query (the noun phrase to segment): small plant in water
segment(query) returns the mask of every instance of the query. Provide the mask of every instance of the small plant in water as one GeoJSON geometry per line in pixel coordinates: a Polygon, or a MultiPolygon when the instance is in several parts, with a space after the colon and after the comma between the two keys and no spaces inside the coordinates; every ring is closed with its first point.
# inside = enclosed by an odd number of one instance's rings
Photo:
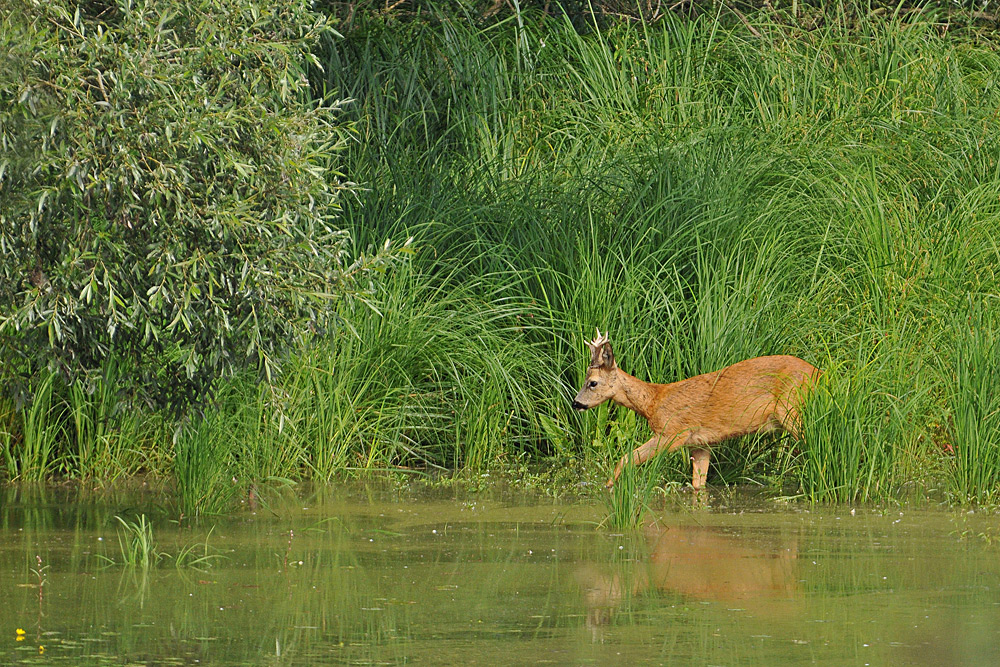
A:
{"type": "Polygon", "coordinates": [[[147,569],[159,562],[162,558],[169,555],[159,551],[153,537],[152,527],[143,513],[136,521],[130,521],[116,515],[115,519],[119,522],[120,526],[118,533],[122,562],[125,566],[147,569]]]}
{"type": "Polygon", "coordinates": [[[178,568],[189,568],[202,571],[210,568],[215,561],[225,558],[222,554],[212,553],[212,549],[209,545],[209,538],[214,530],[214,526],[207,534],[203,543],[196,543],[188,545],[180,549],[175,559],[175,566],[178,568]]]}
{"type": "MultiPolygon", "coordinates": [[[[608,516],[604,523],[607,527],[617,530],[629,529],[638,526],[649,509],[652,497],[657,487],[657,482],[663,478],[666,466],[672,456],[659,456],[641,466],[626,465],[617,481],[604,498],[608,511],[608,516]]],[[[597,437],[598,442],[602,439],[607,461],[618,461],[622,452],[628,452],[638,438],[636,433],[640,425],[634,414],[629,413],[612,422],[606,422],[607,412],[599,412],[597,416],[597,433],[607,432],[597,437]]]]}
{"type": "Polygon", "coordinates": [[[614,529],[625,529],[634,528],[640,524],[645,514],[649,509],[651,498],[656,487],[657,471],[658,466],[643,466],[627,465],[623,469],[619,480],[609,492],[606,502],[609,511],[608,526],[614,529]]]}

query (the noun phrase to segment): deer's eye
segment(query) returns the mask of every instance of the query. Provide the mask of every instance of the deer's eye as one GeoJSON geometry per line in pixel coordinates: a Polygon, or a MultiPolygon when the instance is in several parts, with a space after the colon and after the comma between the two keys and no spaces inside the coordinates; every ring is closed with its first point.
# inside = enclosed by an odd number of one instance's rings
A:
{"type": "Polygon", "coordinates": [[[588,388],[595,388],[598,384],[598,382],[596,381],[591,381],[587,383],[588,388]]]}

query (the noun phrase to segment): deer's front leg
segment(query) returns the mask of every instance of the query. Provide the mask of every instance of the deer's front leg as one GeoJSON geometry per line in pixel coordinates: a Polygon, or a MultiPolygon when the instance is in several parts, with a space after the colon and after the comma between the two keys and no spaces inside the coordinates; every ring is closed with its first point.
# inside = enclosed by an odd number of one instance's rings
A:
{"type": "Polygon", "coordinates": [[[692,486],[695,490],[699,490],[705,487],[710,459],[710,450],[703,448],[692,448],[690,451],[693,467],[692,486]]]}
{"type": "Polygon", "coordinates": [[[616,466],[613,474],[606,484],[606,488],[611,489],[617,481],[626,465],[631,461],[632,465],[639,465],[646,462],[658,452],[668,447],[672,450],[679,446],[675,442],[677,435],[676,433],[654,435],[651,439],[633,450],[632,453],[625,456],[620,460],[616,466]]]}

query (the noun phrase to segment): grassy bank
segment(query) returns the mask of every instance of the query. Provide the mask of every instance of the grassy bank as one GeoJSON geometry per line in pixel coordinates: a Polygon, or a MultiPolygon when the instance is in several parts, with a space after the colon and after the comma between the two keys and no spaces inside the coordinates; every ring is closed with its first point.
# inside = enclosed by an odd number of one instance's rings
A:
{"type": "MultiPolygon", "coordinates": [[[[763,12],[731,26],[709,17],[611,24],[581,32],[556,17],[520,16],[483,26],[455,16],[428,20],[368,19],[325,47],[316,86],[350,99],[356,134],[343,171],[366,189],[344,204],[342,220],[358,250],[413,236],[417,255],[341,316],[348,325],[299,355],[272,388],[243,379],[222,386],[208,419],[179,431],[158,416],[118,404],[113,383],[83,392],[42,386],[30,405],[0,407],[0,444],[6,478],[112,477],[144,471],[175,477],[189,508],[210,507],[215,490],[277,478],[336,478],[350,470],[399,466],[481,470],[518,459],[575,462],[598,478],[625,449],[644,439],[645,423],[605,407],[581,417],[568,406],[586,366],[583,336],[609,329],[622,368],[645,379],[672,381],[761,354],[792,353],[829,372],[807,416],[806,445],[758,440],[723,448],[709,480],[790,487],[815,500],[883,500],[913,489],[942,491],[958,501],[995,502],[1000,474],[1000,432],[989,388],[1000,380],[996,334],[1000,213],[1000,53],[990,37],[950,30],[929,14],[901,18],[830,14],[808,29],[763,12]]],[[[684,480],[689,473],[680,455],[663,470],[667,479],[684,480]]]]}

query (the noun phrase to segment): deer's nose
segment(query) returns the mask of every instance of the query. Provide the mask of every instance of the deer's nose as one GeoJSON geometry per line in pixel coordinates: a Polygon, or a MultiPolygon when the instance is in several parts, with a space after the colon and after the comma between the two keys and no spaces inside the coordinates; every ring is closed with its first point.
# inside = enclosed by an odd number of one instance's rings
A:
{"type": "Polygon", "coordinates": [[[580,411],[587,409],[587,406],[583,404],[578,401],[574,400],[572,404],[573,409],[580,411]]]}

